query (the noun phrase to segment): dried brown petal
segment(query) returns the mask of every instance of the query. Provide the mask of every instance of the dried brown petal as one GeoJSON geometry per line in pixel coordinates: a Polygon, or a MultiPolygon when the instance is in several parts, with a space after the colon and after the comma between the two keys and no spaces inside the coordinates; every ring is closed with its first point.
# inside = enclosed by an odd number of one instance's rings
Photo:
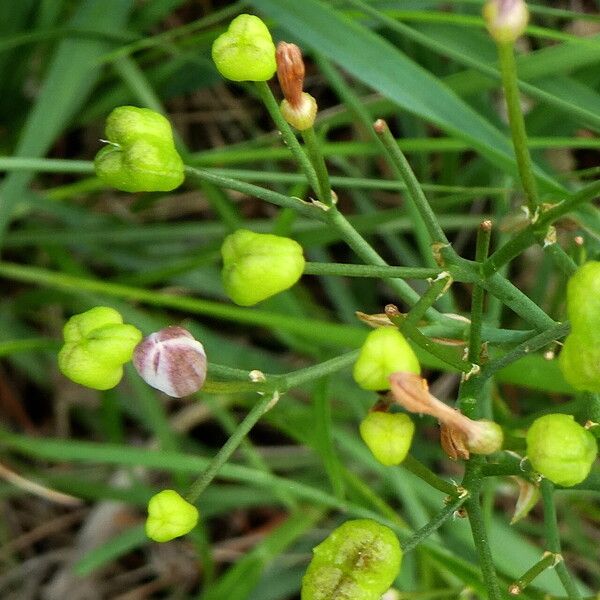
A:
{"type": "Polygon", "coordinates": [[[449,457],[450,459],[455,460],[461,459],[465,460],[469,459],[470,455],[469,448],[468,450],[466,437],[462,431],[453,427],[442,424],[440,431],[440,441],[443,449],[449,457]]]}

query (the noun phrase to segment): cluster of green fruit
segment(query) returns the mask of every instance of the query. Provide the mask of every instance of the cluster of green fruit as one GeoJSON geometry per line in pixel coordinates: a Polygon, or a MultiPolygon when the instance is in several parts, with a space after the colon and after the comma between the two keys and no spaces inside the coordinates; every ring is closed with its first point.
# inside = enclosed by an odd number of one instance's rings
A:
{"type": "MultiPolygon", "coordinates": [[[[167,328],[144,339],[135,326],[124,324],[120,314],[110,308],[100,306],[70,319],[64,327],[64,345],[59,355],[60,370],[75,382],[100,390],[115,387],[122,377],[124,364],[132,359],[139,373],[149,384],[175,397],[191,394],[201,388],[206,376],[206,358],[202,345],[180,327],[167,328]]],[[[399,571],[402,552],[394,532],[372,520],[346,521],[314,550],[314,556],[303,581],[302,600],[345,598],[356,600],[376,600],[389,588],[399,571]]],[[[98,177],[109,185],[128,192],[173,190],[184,181],[184,165],[177,151],[170,124],[162,115],[144,108],[125,106],[114,109],[106,121],[106,144],[94,161],[98,177]]],[[[225,238],[222,248],[224,290],[240,306],[252,306],[295,285],[305,268],[302,246],[290,238],[239,230],[225,238]]],[[[572,327],[560,357],[560,366],[567,380],[577,389],[600,392],[600,335],[595,327],[600,317],[600,263],[589,263],[580,268],[568,284],[568,312],[572,327]]],[[[598,452],[595,437],[569,415],[551,414],[537,419],[527,431],[527,456],[535,471],[562,487],[576,485],[587,477],[598,452]]],[[[275,48],[268,29],[257,17],[241,14],[213,44],[213,58],[219,71],[232,81],[267,81],[277,71],[275,48]]],[[[380,392],[389,390],[397,374],[410,374],[420,379],[420,365],[411,347],[395,326],[382,326],[369,333],[353,369],[354,380],[362,389],[380,392]]],[[[376,459],[386,467],[402,463],[408,454],[416,427],[408,414],[400,411],[374,410],[360,424],[360,435],[376,459]]],[[[199,511],[173,490],[164,490],[154,496],[149,503],[146,533],[160,543],[188,533],[197,523],[199,511]]],[[[472,421],[447,406],[438,416],[451,414],[452,427],[463,427],[467,451],[489,455],[501,449],[503,440],[501,426],[489,421],[472,421]]],[[[526,25],[526,14],[518,14],[516,22],[501,23],[493,13],[490,18],[497,26],[492,32],[503,40],[526,25]]],[[[309,121],[298,120],[284,100],[281,107],[289,122],[301,130],[309,121]]],[[[425,395],[428,410],[407,409],[436,415],[437,398],[429,401],[426,386],[419,392],[425,395]]],[[[314,99],[308,104],[314,121],[314,99]]]]}

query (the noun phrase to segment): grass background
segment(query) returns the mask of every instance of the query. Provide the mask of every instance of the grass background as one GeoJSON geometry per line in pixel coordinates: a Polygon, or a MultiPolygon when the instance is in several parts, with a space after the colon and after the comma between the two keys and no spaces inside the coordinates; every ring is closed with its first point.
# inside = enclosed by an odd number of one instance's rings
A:
{"type": "MultiPolygon", "coordinates": [[[[373,460],[357,435],[357,425],[376,398],[353,385],[348,370],[290,391],[259,424],[199,501],[203,524],[186,539],[159,546],[145,539],[142,526],[147,498],[163,487],[185,488],[220,447],[257,397],[216,387],[184,400],[169,400],[144,385],[130,368],[117,389],[99,394],[67,382],[55,368],[62,324],[69,315],[99,304],[113,306],[146,334],[168,324],[182,324],[204,343],[210,362],[235,369],[287,373],[357,348],[369,330],[355,318],[355,310],[376,314],[397,297],[384,282],[306,275],[299,286],[252,309],[236,308],[225,298],[220,281],[219,248],[224,235],[239,226],[295,237],[313,261],[360,262],[326,225],[207,183],[189,183],[171,194],[126,194],[103,188],[90,167],[107,113],[118,104],[146,106],[169,114],[187,163],[303,198],[307,187],[250,86],[224,84],[210,61],[210,44],[238,12],[255,12],[267,20],[276,40],[296,41],[304,50],[309,64],[306,87],[320,103],[317,125],[342,211],[393,265],[428,266],[432,260],[403,202],[403,186],[393,180],[363,122],[386,116],[456,250],[472,259],[476,224],[488,217],[494,222],[493,248],[522,227],[521,200],[498,87],[495,49],[479,16],[481,2],[266,0],[233,3],[109,0],[0,0],[0,227],[2,295],[0,301],[1,512],[0,595],[4,598],[174,598],[283,600],[295,597],[312,548],[335,525],[352,516],[375,515],[405,537],[439,511],[444,497],[402,468],[383,468],[373,460]],[[83,499],[77,507],[63,507],[51,493],[29,494],[27,480],[83,499]]],[[[600,21],[597,2],[532,4],[533,21],[519,47],[518,68],[530,141],[545,202],[553,202],[597,175],[600,120],[600,21]]],[[[403,599],[485,597],[466,521],[456,518],[406,557],[397,585],[403,599]]],[[[494,413],[521,449],[526,425],[541,412],[563,410],[578,414],[587,399],[573,394],[552,360],[534,354],[499,372],[491,389],[494,413]]],[[[539,508],[517,525],[509,526],[517,495],[515,484],[500,478],[487,482],[484,503],[496,565],[506,585],[540,558],[544,547],[539,508]]],[[[598,465],[582,489],[557,493],[565,558],[588,595],[599,589],[598,465]]],[[[510,266],[509,278],[557,320],[564,318],[564,279],[541,249],[532,248],[510,266]]],[[[589,204],[558,223],[558,241],[577,261],[597,257],[600,222],[596,208],[589,204]]],[[[490,298],[484,315],[491,355],[502,353],[526,336],[528,325],[490,298]]],[[[412,453],[446,478],[459,478],[462,468],[442,456],[435,422],[422,417],[412,453]]],[[[459,380],[430,357],[422,355],[433,393],[452,401],[459,380]]],[[[436,308],[463,315],[469,310],[470,287],[457,283],[436,308]]],[[[557,577],[548,571],[523,598],[562,597],[557,577]]],[[[228,377],[232,373],[217,366],[212,375],[228,377]]]]}

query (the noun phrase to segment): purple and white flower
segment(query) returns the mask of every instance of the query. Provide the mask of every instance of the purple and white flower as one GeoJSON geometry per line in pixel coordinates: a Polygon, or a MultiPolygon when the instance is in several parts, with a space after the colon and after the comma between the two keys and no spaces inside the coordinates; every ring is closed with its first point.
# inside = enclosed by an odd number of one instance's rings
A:
{"type": "Polygon", "coordinates": [[[135,368],[146,383],[170,396],[178,398],[189,395],[199,390],[203,385],[206,377],[207,365],[206,355],[202,344],[196,340],[188,331],[178,326],[169,326],[144,338],[134,350],[133,361],[135,368]]]}

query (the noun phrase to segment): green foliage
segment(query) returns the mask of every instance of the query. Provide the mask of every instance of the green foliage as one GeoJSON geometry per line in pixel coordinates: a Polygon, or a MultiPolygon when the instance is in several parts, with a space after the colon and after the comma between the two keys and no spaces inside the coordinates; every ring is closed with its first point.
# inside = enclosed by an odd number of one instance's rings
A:
{"type": "MultiPolygon", "coordinates": [[[[530,3],[531,20],[516,51],[508,41],[499,49],[479,11],[485,2],[272,0],[225,3],[222,10],[201,9],[186,0],[27,0],[0,7],[1,169],[7,175],[0,186],[2,415],[0,447],[7,480],[0,486],[6,520],[1,532],[8,574],[0,581],[0,596],[44,595],[63,572],[50,561],[42,580],[10,565],[25,564],[39,552],[76,548],[75,574],[92,578],[100,596],[149,593],[207,600],[287,600],[298,596],[311,548],[344,517],[387,525],[405,549],[402,571],[371,588],[354,565],[345,564],[344,582],[356,598],[384,597],[505,599],[510,584],[527,580],[522,600],[588,600],[599,587],[596,495],[600,489],[593,436],[600,421],[597,265],[600,249],[598,159],[600,120],[600,45],[589,3],[572,12],[549,2],[530,3]],[[97,306],[108,322],[72,328],[59,361],[96,388],[117,383],[137,334],[110,310],[145,332],[180,324],[202,342],[211,360],[202,391],[184,401],[166,400],[127,365],[121,386],[75,394],[55,371],[64,317],[97,306]],[[474,422],[475,449],[499,451],[451,464],[440,447],[438,422],[428,416],[414,417],[414,435],[405,414],[370,412],[363,424],[385,416],[385,427],[360,438],[359,425],[370,407],[389,408],[388,375],[405,367],[426,377],[430,392],[474,422]],[[273,41],[295,41],[307,58],[306,94],[321,110],[298,137],[280,110],[273,41]],[[144,530],[144,510],[167,487],[188,514],[186,542],[170,544],[168,578],[144,530]],[[284,241],[235,257],[233,306],[222,278],[220,246],[239,230],[284,241]],[[518,495],[511,476],[541,491],[542,510],[520,511],[520,522],[509,526],[513,505],[538,499],[518,495]],[[119,518],[109,518],[82,557],[79,538],[117,505],[119,518]],[[387,338],[364,356],[369,329],[355,319],[357,312],[387,338]],[[89,502],[92,513],[61,507],[59,491],[89,502]],[[540,437],[534,433],[546,413],[559,420],[540,437]],[[99,155],[99,179],[92,161],[102,136],[110,141],[99,155]],[[354,363],[370,387],[363,390],[351,376],[354,363]],[[546,570],[545,550],[564,559],[546,570]],[[412,435],[387,435],[400,422],[412,435]],[[200,508],[203,517],[194,528],[192,504],[200,508]],[[509,123],[497,99],[506,96],[509,123]],[[397,466],[382,465],[396,452],[397,466]],[[45,539],[19,534],[30,529],[45,539]]],[[[173,514],[158,511],[156,525],[170,527],[173,514]]],[[[332,574],[333,553],[324,552],[321,563],[332,574]]]]}

